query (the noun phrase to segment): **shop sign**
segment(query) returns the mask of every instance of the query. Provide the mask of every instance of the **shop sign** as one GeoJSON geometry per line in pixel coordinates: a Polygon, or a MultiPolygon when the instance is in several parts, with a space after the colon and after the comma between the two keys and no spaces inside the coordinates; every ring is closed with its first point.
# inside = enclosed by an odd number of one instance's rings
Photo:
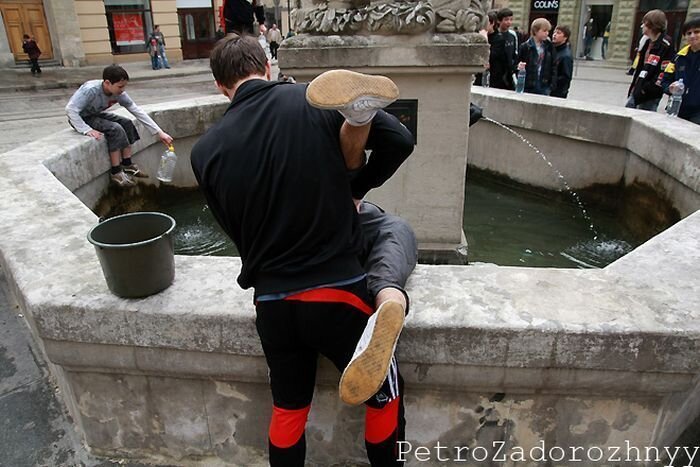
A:
{"type": "Polygon", "coordinates": [[[559,0],[534,0],[532,3],[532,9],[539,11],[554,11],[558,10],[559,6],[559,0]]]}
{"type": "Polygon", "coordinates": [[[141,13],[113,13],[112,17],[115,37],[117,46],[123,46],[145,44],[145,39],[143,23],[143,18],[141,13]]]}

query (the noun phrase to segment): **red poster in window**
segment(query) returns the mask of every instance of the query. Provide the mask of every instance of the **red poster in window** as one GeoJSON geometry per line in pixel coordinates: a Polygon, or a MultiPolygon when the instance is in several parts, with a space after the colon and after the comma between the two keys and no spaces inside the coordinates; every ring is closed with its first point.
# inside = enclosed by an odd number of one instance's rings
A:
{"type": "Polygon", "coordinates": [[[121,46],[128,45],[138,45],[146,43],[145,42],[142,13],[114,13],[112,16],[116,44],[121,46]]]}

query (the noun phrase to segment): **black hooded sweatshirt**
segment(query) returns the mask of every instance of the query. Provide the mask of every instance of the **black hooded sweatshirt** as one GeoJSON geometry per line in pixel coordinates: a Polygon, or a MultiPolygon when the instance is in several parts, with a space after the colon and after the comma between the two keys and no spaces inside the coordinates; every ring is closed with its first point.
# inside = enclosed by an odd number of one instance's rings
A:
{"type": "Polygon", "coordinates": [[[242,267],[238,280],[242,288],[255,287],[255,295],[290,292],[348,279],[364,273],[358,258],[361,230],[352,197],[361,198],[369,189],[379,186],[393,174],[413,150],[413,136],[396,118],[382,111],[374,118],[367,147],[373,149],[373,154],[350,184],[339,142],[339,131],[344,119],[338,112],[312,108],[305,100],[306,85],[255,79],[243,83],[238,89],[223,118],[196,143],[191,154],[192,167],[213,215],[235,243],[241,255],[242,267]]]}

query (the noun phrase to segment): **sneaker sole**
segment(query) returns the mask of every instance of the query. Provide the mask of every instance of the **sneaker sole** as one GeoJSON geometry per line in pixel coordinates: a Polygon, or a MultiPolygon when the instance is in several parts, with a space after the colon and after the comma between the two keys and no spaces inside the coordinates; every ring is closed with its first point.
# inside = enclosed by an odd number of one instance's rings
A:
{"type": "Polygon", "coordinates": [[[392,355],[404,324],[405,314],[400,304],[395,302],[384,302],[376,312],[378,314],[369,344],[365,350],[351,361],[343,372],[339,385],[340,400],[350,405],[358,405],[364,403],[380,389],[388,373],[392,355]]]}
{"type": "Polygon", "coordinates": [[[307,102],[316,108],[337,110],[342,109],[360,97],[372,97],[382,101],[386,101],[387,105],[399,98],[399,90],[395,83],[387,77],[378,75],[370,75],[344,70],[331,70],[320,75],[311,82],[307,88],[306,93],[307,102]]]}

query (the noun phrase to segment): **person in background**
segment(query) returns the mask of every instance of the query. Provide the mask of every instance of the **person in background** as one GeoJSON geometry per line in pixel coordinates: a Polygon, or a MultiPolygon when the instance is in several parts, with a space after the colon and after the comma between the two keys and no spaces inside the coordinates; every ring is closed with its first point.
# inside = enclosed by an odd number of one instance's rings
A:
{"type": "Polygon", "coordinates": [[[157,70],[161,68],[161,64],[159,52],[157,39],[150,35],[146,42],[147,46],[147,50],[149,55],[151,59],[151,65],[153,70],[157,70]]]}
{"type": "MultiPolygon", "coordinates": [[[[495,28],[497,20],[497,13],[495,10],[491,10],[487,13],[488,21],[486,27],[478,32],[485,37],[490,45],[492,36],[495,32],[495,28]]],[[[490,57],[489,60],[484,66],[485,71],[481,73],[477,73],[475,76],[474,85],[490,87],[490,57]],[[487,80],[483,80],[485,75],[487,76],[487,80]]]]}
{"type": "Polygon", "coordinates": [[[258,0],[252,0],[252,2],[247,0],[224,0],[223,11],[224,11],[225,33],[235,33],[240,34],[247,33],[253,35],[253,25],[256,19],[259,25],[264,25],[265,21],[263,5],[258,6],[258,0]]]}
{"type": "Polygon", "coordinates": [[[602,59],[604,60],[606,59],[606,55],[608,48],[609,38],[610,36],[611,22],[609,21],[606,26],[604,30],[603,39],[601,46],[601,51],[602,59]]]}
{"type": "Polygon", "coordinates": [[[597,27],[594,18],[590,17],[584,27],[584,56],[586,60],[594,60],[591,56],[592,45],[595,37],[597,36],[597,27]]]}
{"type": "Polygon", "coordinates": [[[35,40],[25,33],[23,36],[23,51],[28,55],[31,65],[31,71],[32,75],[36,76],[42,73],[41,69],[38,62],[41,52],[35,40]]]}
{"type": "Polygon", "coordinates": [[[552,42],[555,48],[555,55],[554,62],[556,79],[552,83],[552,87],[550,95],[554,97],[565,98],[567,97],[573,74],[573,60],[569,40],[571,32],[569,27],[565,25],[557,25],[553,33],[552,42]]]}
{"type": "Polygon", "coordinates": [[[270,48],[271,56],[273,63],[277,60],[277,51],[283,39],[281,33],[276,24],[273,23],[267,34],[267,39],[269,43],[270,48]]]}
{"type": "Polygon", "coordinates": [[[106,139],[111,165],[111,181],[124,188],[136,184],[132,177],[147,177],[131,159],[132,151],[131,145],[141,138],[131,120],[105,111],[113,105],[118,103],[133,115],[168,147],[174,139],[162,130],[145,112],[132,101],[125,91],[129,78],[127,71],[117,65],[110,65],[104,68],[101,80],[91,80],[86,82],[73,94],[65,108],[71,126],[79,133],[100,140],[104,137],[106,139]]]}
{"type": "Polygon", "coordinates": [[[525,87],[525,92],[546,95],[550,95],[551,89],[553,84],[556,80],[556,72],[554,56],[554,47],[552,43],[549,39],[549,32],[552,26],[546,18],[537,18],[532,22],[530,39],[521,45],[519,51],[519,57],[518,70],[526,70],[525,87]]]}
{"type": "Polygon", "coordinates": [[[639,52],[639,61],[634,73],[632,82],[628,92],[628,99],[625,106],[629,108],[635,108],[645,110],[656,111],[663,94],[661,83],[663,79],[664,71],[675,55],[675,51],[672,45],[672,39],[665,32],[667,25],[666,14],[662,11],[657,9],[647,12],[643,19],[643,34],[649,38],[639,52]]]}
{"type": "Polygon", "coordinates": [[[489,60],[490,78],[490,85],[495,88],[512,90],[516,88],[513,78],[517,65],[518,43],[517,34],[510,29],[513,21],[513,11],[507,8],[502,8],[497,13],[497,25],[495,33],[491,37],[490,41],[491,47],[489,60]]]}
{"type": "Polygon", "coordinates": [[[663,90],[667,93],[675,91],[679,80],[683,79],[685,89],[679,112],[678,117],[700,125],[700,15],[685,22],[682,28],[682,34],[686,37],[687,45],[681,49],[665,70],[662,83],[663,90]]]}
{"type": "Polygon", "coordinates": [[[155,51],[161,62],[156,69],[160,68],[162,64],[162,66],[169,69],[170,67],[166,55],[165,49],[166,45],[165,41],[164,36],[160,30],[159,25],[155,25],[154,30],[149,37],[149,44],[153,45],[155,40],[155,51]]]}

